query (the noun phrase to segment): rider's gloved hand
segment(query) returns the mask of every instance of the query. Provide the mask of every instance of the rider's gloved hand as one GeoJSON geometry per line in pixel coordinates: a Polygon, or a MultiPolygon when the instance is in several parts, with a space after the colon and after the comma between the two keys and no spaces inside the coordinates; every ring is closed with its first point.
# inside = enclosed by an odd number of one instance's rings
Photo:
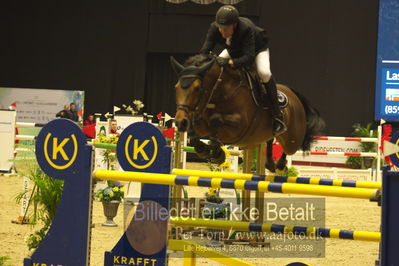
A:
{"type": "Polygon", "coordinates": [[[229,59],[227,58],[220,57],[216,57],[216,61],[219,66],[224,66],[228,64],[229,59]]]}

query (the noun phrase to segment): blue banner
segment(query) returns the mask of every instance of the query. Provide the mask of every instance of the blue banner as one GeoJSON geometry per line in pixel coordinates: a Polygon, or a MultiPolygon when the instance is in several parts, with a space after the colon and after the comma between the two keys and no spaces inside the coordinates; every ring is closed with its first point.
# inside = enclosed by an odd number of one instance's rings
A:
{"type": "Polygon", "coordinates": [[[376,78],[375,112],[375,120],[383,119],[387,121],[399,121],[399,4],[398,0],[380,0],[379,5],[379,16],[378,39],[377,59],[376,78]]]}

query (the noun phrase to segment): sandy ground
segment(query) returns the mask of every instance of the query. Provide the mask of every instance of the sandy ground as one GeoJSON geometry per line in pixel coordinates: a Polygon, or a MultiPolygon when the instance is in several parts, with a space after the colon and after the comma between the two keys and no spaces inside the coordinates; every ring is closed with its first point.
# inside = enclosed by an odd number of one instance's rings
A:
{"type": "MultiPolygon", "coordinates": [[[[14,198],[17,192],[22,189],[22,176],[0,176],[0,239],[0,256],[7,256],[11,258],[8,265],[22,265],[23,259],[29,254],[24,239],[33,229],[30,225],[19,225],[10,222],[19,216],[20,206],[16,204],[14,198]]],[[[316,265],[373,265],[378,257],[379,244],[372,242],[362,242],[347,240],[326,239],[325,257],[321,258],[243,258],[243,260],[259,265],[286,265],[291,262],[300,261],[316,265]]],[[[352,230],[379,231],[380,223],[380,208],[374,203],[365,200],[333,198],[326,198],[326,227],[352,230]]],[[[123,211],[119,210],[118,215],[114,220],[120,226],[116,227],[104,227],[100,224],[105,221],[101,203],[96,201],[93,205],[93,222],[95,226],[92,231],[91,250],[91,265],[99,266],[103,264],[104,251],[112,249],[115,244],[123,233],[123,211]]],[[[206,192],[206,188],[189,187],[188,191],[190,197],[201,196],[206,192]]],[[[198,260],[198,265],[219,265],[215,262],[202,258],[198,260]]],[[[183,265],[182,259],[172,258],[168,261],[172,265],[183,265]]],[[[266,194],[266,197],[297,197],[297,195],[288,195],[266,194]]],[[[189,169],[199,168],[206,169],[206,165],[190,164],[189,169]]],[[[238,254],[242,255],[242,251],[234,251],[238,254]]]]}

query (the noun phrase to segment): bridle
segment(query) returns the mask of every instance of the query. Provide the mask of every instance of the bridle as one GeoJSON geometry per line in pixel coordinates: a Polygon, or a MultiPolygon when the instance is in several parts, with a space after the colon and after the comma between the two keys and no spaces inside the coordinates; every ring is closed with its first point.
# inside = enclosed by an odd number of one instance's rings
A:
{"type": "MultiPolygon", "coordinates": [[[[193,108],[190,108],[190,106],[186,104],[177,104],[176,110],[182,110],[188,114],[189,114],[190,110],[191,112],[193,108]]],[[[183,75],[179,77],[179,80],[183,78],[193,78],[201,80],[201,84],[202,82],[202,76],[198,75],[188,74],[187,75],[183,75]]],[[[202,90],[202,87],[199,89],[202,90]]]]}
{"type": "MultiPolygon", "coordinates": [[[[186,104],[178,104],[177,106],[177,110],[181,110],[184,111],[188,116],[191,112],[194,119],[194,121],[200,119],[205,112],[211,100],[214,93],[217,89],[222,81],[221,77],[224,69],[222,65],[219,75],[214,84],[208,96],[209,97],[204,97],[199,100],[196,105],[192,106],[190,106],[186,104]],[[201,99],[206,99],[202,102],[201,99]]],[[[199,79],[202,85],[203,77],[202,75],[186,74],[188,75],[183,75],[178,79],[187,78],[192,78],[199,79]]],[[[202,86],[199,88],[200,92],[204,90],[202,86]]],[[[205,90],[205,95],[207,94],[207,90],[205,90]]]]}

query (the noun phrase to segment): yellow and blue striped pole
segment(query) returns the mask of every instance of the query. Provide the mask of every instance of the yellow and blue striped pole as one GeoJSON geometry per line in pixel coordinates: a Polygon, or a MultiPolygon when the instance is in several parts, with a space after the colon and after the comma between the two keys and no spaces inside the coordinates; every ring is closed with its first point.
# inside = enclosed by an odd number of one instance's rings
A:
{"type": "Polygon", "coordinates": [[[371,199],[376,200],[379,196],[379,190],[377,189],[338,187],[330,186],[310,185],[287,183],[281,183],[265,181],[234,179],[211,178],[194,176],[183,176],[167,174],[146,173],[122,171],[100,170],[93,171],[93,177],[104,180],[125,181],[137,182],[153,184],[174,185],[196,186],[233,189],[250,190],[262,192],[269,192],[289,194],[300,194],[321,196],[344,197],[350,198],[371,199]]]}
{"type": "Polygon", "coordinates": [[[221,172],[205,171],[197,170],[177,169],[173,169],[171,174],[190,176],[213,177],[220,178],[235,179],[254,180],[275,182],[284,183],[292,183],[305,184],[322,185],[344,187],[368,188],[373,189],[380,189],[381,191],[382,186],[381,182],[368,181],[354,180],[350,180],[328,179],[308,177],[297,177],[277,176],[267,175],[253,174],[235,173],[221,172]]]}
{"type": "Polygon", "coordinates": [[[220,220],[189,218],[175,217],[171,217],[170,221],[174,226],[195,227],[201,227],[224,230],[231,230],[247,232],[285,233],[284,234],[289,233],[307,236],[315,238],[319,237],[326,238],[332,238],[352,240],[379,242],[381,239],[381,233],[379,232],[358,231],[335,229],[312,227],[296,226],[262,223],[257,223],[220,220]]]}

